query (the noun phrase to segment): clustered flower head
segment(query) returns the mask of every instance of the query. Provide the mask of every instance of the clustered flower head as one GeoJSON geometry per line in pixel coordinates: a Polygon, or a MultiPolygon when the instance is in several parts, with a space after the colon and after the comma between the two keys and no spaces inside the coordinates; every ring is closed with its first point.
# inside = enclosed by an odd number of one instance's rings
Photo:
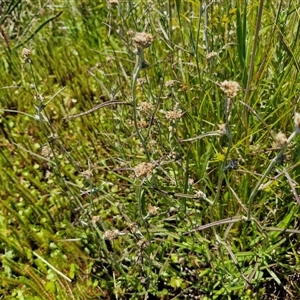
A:
{"type": "Polygon", "coordinates": [[[233,81],[228,81],[226,80],[222,82],[221,81],[220,86],[221,90],[228,96],[226,97],[233,98],[237,96],[237,92],[242,88],[240,86],[237,82],[233,81]]]}
{"type": "Polygon", "coordinates": [[[90,178],[94,175],[93,174],[92,170],[88,170],[90,169],[86,170],[85,169],[82,173],[81,171],[81,175],[87,179],[87,180],[92,179],[90,178]]]}
{"type": "Polygon", "coordinates": [[[138,105],[138,109],[142,112],[148,113],[152,111],[153,109],[153,105],[151,103],[147,102],[141,102],[139,106],[138,105]]]}
{"type": "Polygon", "coordinates": [[[207,60],[208,59],[210,59],[216,56],[217,56],[217,52],[213,51],[209,53],[206,55],[207,60]]]}
{"type": "MultiPolygon", "coordinates": [[[[144,129],[148,127],[148,125],[147,121],[142,119],[142,120],[137,121],[137,127],[140,129],[144,129]]],[[[135,121],[131,120],[126,121],[128,122],[129,126],[134,126],[134,122],[135,121]]]]}
{"type": "Polygon", "coordinates": [[[148,127],[148,123],[144,120],[141,120],[137,122],[137,123],[138,128],[142,128],[140,129],[147,128],[148,127]]]}
{"type": "Polygon", "coordinates": [[[275,137],[275,145],[276,147],[280,147],[284,146],[287,142],[287,138],[285,134],[281,132],[279,132],[275,137]]]}
{"type": "Polygon", "coordinates": [[[222,134],[226,134],[227,130],[226,128],[226,124],[222,123],[224,124],[218,124],[219,132],[222,134]]]}
{"type": "Polygon", "coordinates": [[[183,114],[182,110],[179,107],[179,103],[176,103],[173,109],[173,110],[165,112],[166,118],[167,120],[171,121],[175,121],[181,118],[183,114]]]}
{"type": "Polygon", "coordinates": [[[167,111],[166,114],[166,119],[170,121],[174,121],[179,119],[181,118],[183,114],[181,110],[175,110],[171,111],[167,111]]]}
{"type": "Polygon", "coordinates": [[[300,133],[300,113],[298,113],[296,112],[294,117],[295,129],[298,134],[300,133]]]}
{"type": "Polygon", "coordinates": [[[47,158],[53,157],[53,153],[50,147],[46,145],[42,147],[41,151],[41,155],[47,158]]]}
{"type": "Polygon", "coordinates": [[[152,173],[154,167],[152,163],[148,163],[144,162],[139,164],[134,168],[134,170],[136,177],[149,177],[152,173]]]}
{"type": "Polygon", "coordinates": [[[157,215],[159,210],[159,207],[155,206],[152,206],[151,203],[148,207],[148,213],[153,216],[157,215]]]}
{"type": "Polygon", "coordinates": [[[165,86],[168,88],[173,87],[175,84],[176,83],[178,82],[175,80],[169,80],[165,82],[165,86]]]}
{"type": "Polygon", "coordinates": [[[31,50],[26,48],[23,48],[22,51],[22,56],[24,60],[26,63],[30,63],[31,62],[30,58],[31,52],[31,50]]]}
{"type": "Polygon", "coordinates": [[[109,0],[109,4],[112,6],[114,6],[118,5],[118,0],[109,0]]]}
{"type": "Polygon", "coordinates": [[[155,38],[151,34],[144,32],[134,32],[133,30],[129,30],[127,33],[131,38],[135,47],[136,47],[139,49],[144,49],[150,47],[153,42],[155,38]]]}
{"type": "Polygon", "coordinates": [[[137,81],[138,82],[140,86],[142,86],[147,83],[147,79],[144,77],[140,78],[138,78],[137,81]]]}
{"type": "Polygon", "coordinates": [[[119,232],[118,230],[108,230],[104,232],[103,237],[104,240],[112,240],[116,238],[117,236],[118,238],[119,232]]]}

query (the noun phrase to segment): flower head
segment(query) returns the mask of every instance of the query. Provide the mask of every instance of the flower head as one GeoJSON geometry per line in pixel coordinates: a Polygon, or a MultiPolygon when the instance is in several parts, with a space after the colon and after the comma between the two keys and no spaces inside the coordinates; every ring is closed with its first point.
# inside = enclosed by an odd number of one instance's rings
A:
{"type": "Polygon", "coordinates": [[[166,114],[166,119],[170,121],[175,121],[181,118],[183,114],[181,110],[173,110],[171,111],[167,111],[166,114]]]}
{"type": "Polygon", "coordinates": [[[275,139],[275,145],[276,147],[280,147],[284,146],[287,142],[287,138],[285,134],[281,132],[280,132],[276,134],[275,139]]]}
{"type": "Polygon", "coordinates": [[[133,30],[129,30],[127,33],[132,39],[134,46],[138,48],[139,49],[144,49],[150,47],[153,42],[155,38],[151,34],[144,32],[138,33],[140,32],[134,32],[133,30]]]}
{"type": "Polygon", "coordinates": [[[145,162],[141,163],[134,168],[135,173],[136,177],[149,177],[152,173],[154,167],[152,163],[148,163],[145,162]]]}
{"type": "Polygon", "coordinates": [[[206,59],[210,59],[216,56],[217,56],[217,52],[213,51],[211,52],[206,55],[206,59]]]}
{"type": "Polygon", "coordinates": [[[104,240],[112,240],[116,238],[119,234],[119,231],[117,230],[108,230],[104,232],[103,237],[104,240]]]}
{"type": "Polygon", "coordinates": [[[153,216],[157,215],[159,210],[159,207],[155,206],[152,206],[150,203],[148,206],[148,213],[153,216]]]}
{"type": "Polygon", "coordinates": [[[220,86],[221,90],[228,96],[226,97],[232,98],[236,97],[237,93],[241,88],[239,84],[237,82],[233,81],[228,81],[226,80],[222,82],[221,81],[220,86]]]}
{"type": "Polygon", "coordinates": [[[298,113],[296,112],[294,117],[295,129],[298,134],[300,133],[300,113],[298,113]]]}
{"type": "Polygon", "coordinates": [[[119,1],[117,0],[109,0],[109,4],[112,6],[117,6],[119,1]]]}
{"type": "Polygon", "coordinates": [[[153,109],[153,105],[149,102],[141,102],[139,106],[138,107],[138,108],[141,112],[148,113],[152,111],[153,109]]]}
{"type": "Polygon", "coordinates": [[[26,48],[23,48],[22,51],[22,56],[24,60],[26,63],[30,63],[31,61],[30,57],[31,53],[31,50],[26,48]]]}

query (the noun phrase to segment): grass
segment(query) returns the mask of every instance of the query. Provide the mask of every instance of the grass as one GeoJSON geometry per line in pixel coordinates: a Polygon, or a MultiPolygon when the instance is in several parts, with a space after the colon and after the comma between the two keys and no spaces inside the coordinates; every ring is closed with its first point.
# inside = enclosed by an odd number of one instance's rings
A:
{"type": "Polygon", "coordinates": [[[217,1],[202,4],[195,1],[119,1],[118,5],[87,0],[42,1],[33,4],[29,1],[6,1],[0,11],[1,58],[0,115],[1,146],[0,165],[0,222],[1,240],[0,299],[162,299],[296,299],[300,298],[299,228],[299,136],[299,81],[299,4],[289,0],[273,2],[217,1]],[[154,37],[143,50],[135,32],[146,32],[154,37]],[[237,82],[241,88],[235,92],[229,90],[231,82],[237,82]]]}

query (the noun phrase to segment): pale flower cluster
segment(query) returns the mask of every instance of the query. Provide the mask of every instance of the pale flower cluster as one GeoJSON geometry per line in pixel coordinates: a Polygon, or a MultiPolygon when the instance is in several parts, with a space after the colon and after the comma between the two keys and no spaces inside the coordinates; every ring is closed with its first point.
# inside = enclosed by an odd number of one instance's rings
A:
{"type": "Polygon", "coordinates": [[[148,213],[153,216],[157,215],[159,210],[159,207],[155,206],[152,206],[151,203],[148,207],[148,213]]]}
{"type": "Polygon", "coordinates": [[[104,240],[112,240],[116,238],[117,236],[118,238],[119,232],[118,230],[108,230],[104,232],[103,237],[104,240]]]}
{"type": "Polygon", "coordinates": [[[172,87],[178,82],[175,80],[169,80],[165,82],[165,86],[168,88],[172,87]]]}
{"type": "Polygon", "coordinates": [[[147,113],[151,112],[153,109],[153,105],[151,103],[147,102],[141,102],[138,108],[141,111],[147,113]]]}
{"type": "Polygon", "coordinates": [[[280,147],[284,146],[287,142],[287,138],[285,134],[281,132],[279,132],[275,137],[275,147],[280,147]]]}
{"type": "Polygon", "coordinates": [[[114,6],[118,5],[118,0],[109,0],[109,4],[112,6],[114,6]]]}
{"type": "Polygon", "coordinates": [[[300,133],[300,113],[298,113],[296,112],[294,116],[295,129],[298,134],[300,133]]]}
{"type": "Polygon", "coordinates": [[[207,60],[208,59],[210,59],[216,56],[217,56],[217,52],[213,51],[209,53],[206,55],[207,60]]]}
{"type": "Polygon", "coordinates": [[[181,118],[183,114],[181,110],[175,110],[171,111],[167,111],[166,114],[166,119],[170,121],[174,121],[179,119],[181,118]]]}
{"type": "Polygon", "coordinates": [[[23,58],[26,63],[30,63],[31,61],[30,57],[31,55],[31,50],[26,48],[24,48],[23,47],[22,52],[21,54],[23,58]]]}
{"type": "Polygon", "coordinates": [[[222,82],[221,81],[220,86],[221,90],[228,96],[226,97],[233,98],[237,96],[237,92],[242,88],[240,86],[237,82],[233,81],[228,81],[226,80],[222,82]]]}
{"type": "Polygon", "coordinates": [[[133,30],[129,30],[127,33],[132,39],[134,46],[140,49],[148,48],[153,42],[155,38],[151,34],[144,32],[134,32],[133,30]]]}
{"type": "Polygon", "coordinates": [[[149,177],[152,173],[154,167],[152,163],[148,163],[144,162],[139,164],[135,167],[134,166],[134,170],[136,177],[149,177]]]}

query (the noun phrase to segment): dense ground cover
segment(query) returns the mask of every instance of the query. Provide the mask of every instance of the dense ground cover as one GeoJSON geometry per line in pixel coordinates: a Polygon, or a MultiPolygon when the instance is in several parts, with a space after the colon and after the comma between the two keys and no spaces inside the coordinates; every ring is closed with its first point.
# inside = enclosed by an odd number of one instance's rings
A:
{"type": "Polygon", "coordinates": [[[203,299],[300,299],[299,203],[299,140],[300,116],[299,101],[300,7],[297,1],[177,1],[107,1],[79,0],[25,1],[4,1],[0,11],[0,143],[0,233],[1,240],[0,299],[203,299]]]}

